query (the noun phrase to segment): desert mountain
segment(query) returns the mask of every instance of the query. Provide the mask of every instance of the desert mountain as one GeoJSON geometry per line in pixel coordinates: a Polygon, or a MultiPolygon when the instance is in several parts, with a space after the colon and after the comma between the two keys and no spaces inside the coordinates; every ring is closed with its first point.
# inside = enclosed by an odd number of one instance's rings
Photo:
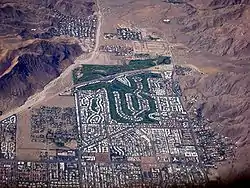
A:
{"type": "Polygon", "coordinates": [[[173,17],[173,25],[176,24],[172,29],[172,33],[176,35],[169,40],[183,42],[189,48],[185,58],[180,59],[199,68],[200,72],[191,75],[187,75],[180,78],[180,82],[185,95],[189,101],[196,98],[194,103],[186,108],[196,107],[194,109],[202,109],[203,116],[213,122],[215,129],[225,135],[231,138],[236,145],[236,150],[235,159],[227,164],[232,170],[222,170],[225,176],[229,179],[242,174],[249,174],[250,164],[249,157],[250,143],[250,133],[249,129],[250,121],[250,78],[249,76],[250,66],[249,62],[250,58],[250,35],[249,31],[250,25],[250,1],[244,0],[192,0],[179,4],[171,4],[172,8],[168,11],[171,16],[171,9],[182,11],[186,15],[173,17]]]}
{"type": "Polygon", "coordinates": [[[75,0],[71,1],[61,0],[38,0],[10,1],[4,0],[0,2],[0,78],[0,111],[4,112],[24,103],[26,99],[37,91],[42,89],[48,82],[55,78],[67,67],[74,62],[72,61],[83,52],[77,41],[73,37],[64,38],[59,35],[57,31],[59,22],[63,20],[72,19],[84,19],[94,13],[94,1],[83,1],[75,0]]]}
{"type": "Polygon", "coordinates": [[[55,43],[44,41],[40,41],[35,43],[31,44],[9,54],[10,58],[2,63],[10,64],[15,62],[12,61],[17,61],[16,65],[6,74],[0,78],[0,106],[3,111],[7,109],[13,108],[20,105],[24,103],[26,99],[37,91],[42,89],[48,82],[55,78],[59,76],[62,71],[71,64],[74,62],[72,58],[78,56],[82,51],[79,45],[75,44],[71,44],[55,43]],[[14,54],[22,54],[13,60],[12,58],[17,56],[14,54]]]}

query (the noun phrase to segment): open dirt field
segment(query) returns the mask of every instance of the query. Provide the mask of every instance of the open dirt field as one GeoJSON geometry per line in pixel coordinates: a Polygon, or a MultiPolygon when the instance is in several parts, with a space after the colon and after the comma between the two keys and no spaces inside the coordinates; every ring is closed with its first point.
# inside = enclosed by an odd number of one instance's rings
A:
{"type": "Polygon", "coordinates": [[[21,160],[34,160],[39,158],[40,152],[38,152],[42,149],[46,149],[46,144],[44,143],[37,143],[31,142],[31,137],[30,139],[31,132],[30,121],[31,115],[29,111],[24,111],[24,112],[17,115],[17,123],[18,121],[17,128],[17,134],[16,138],[17,138],[16,142],[17,144],[16,148],[17,158],[21,160]]]}
{"type": "Polygon", "coordinates": [[[157,54],[161,54],[170,55],[169,48],[168,44],[165,42],[158,41],[150,42],[140,42],[134,41],[133,44],[133,48],[135,53],[142,53],[157,54]]]}

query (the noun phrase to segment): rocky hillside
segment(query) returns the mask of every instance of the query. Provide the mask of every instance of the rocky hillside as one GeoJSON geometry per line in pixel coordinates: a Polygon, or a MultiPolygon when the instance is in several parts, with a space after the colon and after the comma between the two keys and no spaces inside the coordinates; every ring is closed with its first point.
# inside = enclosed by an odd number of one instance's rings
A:
{"type": "Polygon", "coordinates": [[[186,12],[186,16],[176,17],[175,20],[179,26],[182,26],[181,31],[189,36],[188,45],[196,49],[201,50],[222,56],[228,56],[232,57],[236,59],[249,59],[250,57],[249,50],[250,52],[250,33],[248,32],[250,28],[250,1],[246,0],[206,0],[187,0],[185,4],[178,5],[186,12]]]}
{"type": "Polygon", "coordinates": [[[17,59],[17,64],[6,74],[0,78],[0,109],[3,113],[7,110],[11,109],[24,103],[27,98],[32,95],[37,91],[41,90],[48,82],[56,78],[68,66],[73,63],[74,57],[76,57],[82,53],[80,46],[76,44],[53,43],[45,41],[40,41],[29,45],[17,51],[12,52],[9,57],[3,64],[9,64],[15,58],[17,53],[21,55],[17,59]]]}
{"type": "Polygon", "coordinates": [[[93,14],[95,8],[93,0],[73,0],[69,1],[65,0],[25,0],[21,1],[13,0],[1,0],[0,5],[0,114],[24,103],[26,99],[37,91],[42,89],[48,82],[55,78],[68,66],[73,63],[73,60],[83,52],[76,39],[68,36],[67,38],[59,35],[53,35],[53,31],[57,28],[59,22],[63,19],[67,18],[74,19],[78,18],[83,20],[93,14]]]}
{"type": "Polygon", "coordinates": [[[181,76],[180,81],[184,95],[188,104],[186,108],[192,112],[196,112],[197,109],[201,109],[204,117],[212,122],[213,128],[222,134],[232,139],[236,146],[235,158],[226,162],[226,165],[221,166],[220,172],[222,177],[226,179],[230,179],[237,178],[237,176],[245,175],[250,173],[250,157],[249,153],[250,147],[250,134],[249,130],[250,120],[250,97],[249,93],[250,89],[250,82],[248,73],[220,72],[219,73],[206,75],[198,73],[191,75],[181,76]]]}
{"type": "Polygon", "coordinates": [[[183,42],[189,49],[189,54],[184,59],[188,63],[196,66],[199,71],[190,75],[180,76],[180,82],[187,101],[192,101],[192,104],[188,104],[187,108],[192,111],[202,106],[202,110],[203,116],[211,121],[215,129],[226,136],[230,137],[236,145],[236,149],[235,158],[223,164],[219,169],[219,173],[221,173],[222,177],[230,180],[239,176],[250,174],[250,133],[249,129],[250,121],[250,79],[249,75],[250,67],[250,4],[250,0],[187,0],[180,4],[172,4],[167,14],[172,18],[172,32],[175,36],[171,38],[172,42],[183,42]],[[185,15],[172,17],[172,13],[177,10],[185,12],[185,15]]]}

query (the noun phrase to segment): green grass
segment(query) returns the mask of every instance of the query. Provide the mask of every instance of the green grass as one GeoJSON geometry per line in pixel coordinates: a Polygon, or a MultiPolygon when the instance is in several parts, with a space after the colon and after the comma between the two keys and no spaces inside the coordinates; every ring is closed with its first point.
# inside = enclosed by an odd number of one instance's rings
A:
{"type": "Polygon", "coordinates": [[[129,65],[127,65],[129,70],[138,70],[152,67],[157,65],[154,61],[154,59],[147,59],[145,60],[131,60],[129,63],[129,65]]]}
{"type": "MultiPolygon", "coordinates": [[[[134,93],[136,89],[136,85],[132,78],[136,76],[142,78],[142,82],[143,86],[142,92],[140,94],[142,97],[148,100],[150,108],[150,110],[143,113],[139,115],[144,119],[139,123],[155,123],[158,121],[154,120],[153,120],[148,117],[149,114],[152,113],[156,112],[156,105],[154,99],[152,98],[148,95],[150,92],[149,87],[147,83],[147,78],[157,78],[161,77],[161,75],[156,73],[145,73],[141,74],[137,74],[132,76],[128,76],[128,81],[129,79],[131,83],[131,87],[128,86],[123,84],[116,80],[115,79],[112,83],[104,81],[103,82],[91,84],[81,87],[81,90],[95,90],[103,88],[105,88],[107,91],[111,116],[111,118],[121,123],[134,123],[133,121],[125,119],[119,115],[118,114],[116,110],[115,101],[113,93],[113,91],[115,91],[119,92],[121,100],[122,111],[126,114],[130,116],[133,116],[132,112],[128,109],[127,104],[125,98],[125,94],[128,93],[132,93],[132,99],[134,108],[138,110],[139,109],[139,105],[138,103],[136,94],[134,93]]],[[[92,108],[93,110],[96,106],[96,101],[95,99],[92,108]]]]}
{"type": "Polygon", "coordinates": [[[97,99],[96,98],[92,100],[92,104],[91,109],[96,112],[97,112],[96,108],[98,107],[97,103],[97,99]]]}
{"type": "Polygon", "coordinates": [[[83,86],[78,89],[82,90],[95,90],[103,88],[106,88],[106,83],[101,82],[99,83],[91,84],[83,86]]]}
{"type": "Polygon", "coordinates": [[[148,86],[147,78],[161,78],[161,75],[160,74],[152,73],[144,73],[142,74],[138,74],[137,76],[142,78],[143,90],[143,92],[149,93],[150,91],[149,84],[148,86]]]}
{"type": "Polygon", "coordinates": [[[137,100],[135,95],[131,95],[133,96],[131,98],[134,109],[137,110],[139,109],[139,105],[138,100],[137,100]]]}
{"type": "Polygon", "coordinates": [[[79,69],[77,69],[73,70],[73,82],[76,84],[83,82],[89,81],[97,79],[100,79],[110,75],[116,74],[117,72],[121,72],[121,66],[105,65],[84,65],[79,69]],[[79,78],[77,78],[76,74],[79,70],[82,74],[83,75],[79,78]]]}
{"type": "Polygon", "coordinates": [[[78,84],[84,82],[90,81],[92,80],[104,78],[104,77],[128,71],[131,71],[145,69],[158,65],[163,64],[168,64],[172,63],[170,57],[166,56],[159,56],[159,57],[155,59],[137,60],[131,60],[128,65],[82,65],[82,67],[77,69],[73,70],[73,80],[74,84],[78,84]],[[77,72],[79,72],[83,75],[81,77],[77,78],[77,72]]]}
{"type": "Polygon", "coordinates": [[[171,64],[171,57],[167,56],[159,56],[157,59],[157,63],[158,65],[165,64],[171,64]]]}

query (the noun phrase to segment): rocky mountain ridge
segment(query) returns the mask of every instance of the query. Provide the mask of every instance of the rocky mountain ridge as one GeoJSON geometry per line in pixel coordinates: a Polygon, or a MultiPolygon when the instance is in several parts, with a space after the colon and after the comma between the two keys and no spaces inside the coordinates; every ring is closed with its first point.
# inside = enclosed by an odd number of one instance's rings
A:
{"type": "Polygon", "coordinates": [[[229,1],[231,0],[219,1],[213,0],[209,1],[197,0],[192,1],[187,1],[188,3],[183,8],[188,16],[184,16],[178,17],[176,19],[177,24],[183,27],[179,30],[189,36],[188,45],[196,49],[201,50],[222,56],[226,55],[234,58],[240,60],[250,60],[249,50],[250,52],[250,42],[249,38],[250,34],[248,31],[250,27],[250,12],[249,1],[229,1]]]}
{"type": "MultiPolygon", "coordinates": [[[[11,109],[24,103],[27,98],[32,95],[37,91],[41,90],[46,84],[60,75],[63,70],[74,62],[74,58],[78,56],[82,53],[81,47],[77,44],[71,44],[53,43],[45,41],[42,41],[37,43],[29,45],[17,52],[12,52],[22,54],[17,58],[18,63],[13,67],[9,73],[5,75],[0,78],[0,110],[4,112],[5,111],[11,109]],[[25,51],[29,52],[23,53],[25,51]]],[[[16,57],[14,56],[10,56],[11,58],[16,57]]]]}
{"type": "Polygon", "coordinates": [[[196,66],[200,71],[190,75],[180,76],[180,81],[183,92],[188,101],[196,101],[191,105],[186,105],[189,110],[197,109],[203,105],[202,112],[204,117],[211,120],[212,124],[217,131],[226,136],[230,137],[236,146],[235,158],[227,162],[220,166],[219,170],[221,177],[229,180],[244,175],[250,174],[250,158],[249,154],[250,148],[250,133],[249,129],[250,121],[250,79],[249,75],[250,67],[250,5],[250,1],[246,0],[186,0],[185,4],[171,5],[172,9],[184,11],[186,15],[173,17],[173,26],[176,22],[176,27],[171,28],[175,36],[171,40],[185,43],[189,48],[189,59],[184,58],[187,62],[196,66]],[[202,56],[205,58],[198,58],[202,56]]]}
{"type": "Polygon", "coordinates": [[[82,1],[78,0],[67,1],[65,0],[26,0],[22,1],[12,0],[2,0],[0,3],[0,110],[0,114],[23,104],[27,98],[43,88],[49,82],[59,76],[64,69],[73,63],[74,59],[83,52],[77,40],[71,37],[60,39],[65,36],[59,36],[49,35],[57,25],[58,22],[65,17],[80,18],[84,19],[93,14],[95,3],[91,0],[82,1]]]}

